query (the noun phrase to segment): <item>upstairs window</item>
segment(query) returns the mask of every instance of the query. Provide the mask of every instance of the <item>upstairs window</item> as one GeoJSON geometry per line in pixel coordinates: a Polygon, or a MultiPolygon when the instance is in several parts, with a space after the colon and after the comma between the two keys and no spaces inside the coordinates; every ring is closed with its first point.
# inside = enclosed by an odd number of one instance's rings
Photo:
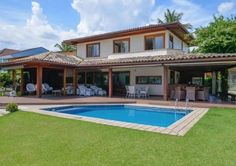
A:
{"type": "Polygon", "coordinates": [[[157,34],[159,35],[155,35],[147,36],[145,38],[145,50],[149,50],[162,49],[165,47],[164,44],[165,43],[164,34],[157,34]]]}
{"type": "Polygon", "coordinates": [[[95,43],[93,44],[87,44],[87,57],[100,57],[100,43],[95,43]]]}
{"type": "Polygon", "coordinates": [[[113,42],[113,52],[116,53],[128,53],[130,50],[130,39],[128,38],[129,39],[125,39],[115,40],[113,42]]]}
{"type": "Polygon", "coordinates": [[[174,49],[174,43],[173,36],[171,35],[169,35],[169,47],[170,49],[174,49]]]}

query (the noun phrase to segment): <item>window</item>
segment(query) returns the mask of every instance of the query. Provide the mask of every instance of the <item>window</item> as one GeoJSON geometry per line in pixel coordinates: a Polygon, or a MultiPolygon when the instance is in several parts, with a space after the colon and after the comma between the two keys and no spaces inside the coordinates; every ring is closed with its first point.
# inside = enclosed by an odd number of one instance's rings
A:
{"type": "Polygon", "coordinates": [[[113,83],[115,87],[123,86],[131,84],[130,83],[130,73],[129,71],[125,71],[123,72],[113,72],[113,83]]]}
{"type": "Polygon", "coordinates": [[[85,84],[85,72],[81,72],[79,73],[78,74],[78,84],[85,84]]]}
{"type": "Polygon", "coordinates": [[[173,36],[171,35],[169,35],[169,47],[170,49],[174,49],[174,43],[173,36]]]}
{"type": "Polygon", "coordinates": [[[136,76],[136,84],[154,84],[158,85],[162,84],[162,76],[136,76]]]}
{"type": "Polygon", "coordinates": [[[87,57],[99,57],[100,55],[100,43],[96,43],[94,44],[88,44],[87,47],[87,57]]]}
{"type": "Polygon", "coordinates": [[[86,75],[86,84],[93,84],[94,82],[94,72],[87,72],[86,75]]]}
{"type": "Polygon", "coordinates": [[[164,34],[157,34],[159,35],[146,36],[145,39],[145,50],[148,50],[161,49],[165,47],[164,44],[165,43],[164,34]]]}
{"type": "Polygon", "coordinates": [[[203,78],[201,77],[192,77],[192,83],[193,85],[197,85],[202,86],[203,84],[203,78]]]}
{"type": "Polygon", "coordinates": [[[130,39],[128,38],[126,39],[114,40],[113,43],[113,52],[116,53],[126,53],[130,51],[130,39]]]}

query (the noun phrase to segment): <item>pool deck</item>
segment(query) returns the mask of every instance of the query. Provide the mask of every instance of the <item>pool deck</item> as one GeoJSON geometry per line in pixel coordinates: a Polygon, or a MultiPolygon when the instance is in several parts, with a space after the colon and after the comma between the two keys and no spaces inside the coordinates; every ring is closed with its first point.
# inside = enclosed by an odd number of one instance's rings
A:
{"type": "MultiPolygon", "coordinates": [[[[118,121],[103,119],[83,116],[68,114],[49,111],[44,110],[51,107],[53,106],[52,105],[25,105],[20,107],[21,110],[29,112],[33,112],[46,115],[54,116],[64,118],[79,120],[97,123],[100,124],[114,126],[132,129],[154,132],[165,134],[180,136],[184,136],[207,112],[209,108],[188,108],[192,110],[194,110],[193,111],[168,127],[162,127],[147,125],[132,123],[118,121]]],[[[129,105],[144,106],[148,107],[175,108],[172,106],[162,106],[146,104],[126,104],[129,105]]],[[[53,107],[66,106],[70,106],[68,105],[53,105],[54,106],[53,107]]],[[[186,109],[183,107],[178,107],[178,108],[182,109],[186,109]]],[[[82,105],[84,104],[79,104],[82,105]]]]}
{"type": "MultiPolygon", "coordinates": [[[[24,97],[0,97],[0,106],[2,107],[9,103],[13,102],[18,104],[21,105],[54,105],[81,104],[109,104],[114,103],[112,104],[123,103],[127,103],[148,104],[156,105],[171,106],[175,106],[175,101],[169,100],[171,101],[165,101],[160,97],[152,97],[145,99],[134,99],[118,97],[111,97],[113,98],[105,97],[82,97],[72,96],[62,97],[44,96],[43,98],[39,98],[32,96],[28,96],[24,97]]],[[[194,102],[189,102],[188,107],[204,108],[217,107],[232,108],[236,108],[236,104],[230,103],[213,103],[196,101],[194,102]]],[[[179,101],[178,106],[183,107],[185,107],[185,102],[183,101],[179,101]]]]}
{"type": "MultiPolygon", "coordinates": [[[[195,110],[180,120],[168,127],[167,128],[129,123],[102,119],[82,117],[78,116],[58,113],[45,111],[41,110],[42,108],[67,105],[97,104],[134,104],[150,106],[174,108],[175,104],[175,101],[165,101],[160,97],[152,97],[145,99],[135,99],[116,97],[108,98],[110,97],[88,97],[66,96],[67,97],[62,96],[58,97],[48,96],[44,96],[43,98],[39,98],[32,96],[28,96],[24,97],[0,97],[0,109],[3,109],[7,103],[13,102],[19,104],[21,109],[24,111],[28,111],[33,112],[66,118],[81,120],[103,124],[122,127],[147,131],[158,132],[160,133],[181,136],[185,135],[192,127],[196,123],[205,115],[210,107],[236,108],[236,104],[232,103],[217,103],[201,102],[197,101],[188,103],[188,109],[195,110]]],[[[185,101],[179,101],[177,107],[180,108],[185,109],[185,101]]]]}

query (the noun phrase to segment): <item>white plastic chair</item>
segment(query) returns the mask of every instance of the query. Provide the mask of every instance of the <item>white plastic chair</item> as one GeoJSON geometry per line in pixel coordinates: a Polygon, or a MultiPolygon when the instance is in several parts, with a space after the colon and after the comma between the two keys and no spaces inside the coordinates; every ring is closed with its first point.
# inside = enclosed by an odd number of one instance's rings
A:
{"type": "Polygon", "coordinates": [[[127,86],[125,86],[126,92],[126,96],[124,97],[129,97],[129,87],[127,86]]]}
{"type": "Polygon", "coordinates": [[[148,90],[149,92],[149,87],[147,86],[143,88],[138,92],[140,93],[140,97],[145,97],[145,98],[149,96],[148,90]]]}
{"type": "Polygon", "coordinates": [[[136,97],[136,93],[135,86],[128,86],[129,92],[129,97],[131,97],[135,98],[136,97]]]}
{"type": "Polygon", "coordinates": [[[34,84],[30,83],[29,82],[26,86],[26,89],[29,94],[33,94],[36,90],[36,88],[34,84]]]}

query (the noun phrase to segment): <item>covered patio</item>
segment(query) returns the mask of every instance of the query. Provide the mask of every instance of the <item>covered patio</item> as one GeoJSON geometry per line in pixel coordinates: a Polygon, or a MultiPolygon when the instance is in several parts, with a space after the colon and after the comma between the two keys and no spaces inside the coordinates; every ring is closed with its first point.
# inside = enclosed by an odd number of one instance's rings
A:
{"type": "MultiPolygon", "coordinates": [[[[143,101],[151,100],[150,101],[156,100],[163,101],[171,100],[175,101],[176,97],[175,90],[173,96],[173,89],[178,86],[184,87],[186,95],[186,87],[193,87],[200,91],[207,87],[209,88],[208,97],[202,102],[207,102],[210,95],[218,98],[209,102],[222,103],[229,101],[235,103],[236,69],[236,54],[176,54],[127,58],[120,58],[88,59],[82,60],[75,56],[68,56],[59,53],[49,52],[30,57],[18,59],[2,63],[0,65],[3,70],[8,70],[12,72],[13,83],[13,87],[18,87],[20,96],[28,95],[26,85],[30,83],[36,85],[35,94],[38,97],[43,97],[50,100],[54,97],[43,94],[51,94],[52,92],[46,93],[43,89],[43,84],[46,83],[53,88],[54,92],[57,91],[58,95],[62,94],[63,96],[70,95],[78,95],[77,91],[80,86],[84,86],[89,89],[92,86],[96,86],[106,91],[109,97],[120,97],[125,98],[127,91],[126,86],[132,86],[136,88],[149,87],[149,97],[143,101]]],[[[190,98],[185,95],[182,102],[190,98]]],[[[134,99],[125,99],[126,102],[134,99]]]]}
{"type": "Polygon", "coordinates": [[[11,73],[12,73],[12,89],[16,91],[18,96],[31,95],[35,95],[38,97],[42,97],[42,95],[47,93],[47,90],[43,86],[43,84],[48,84],[53,89],[48,93],[53,93],[53,90],[61,91],[62,95],[68,95],[66,94],[74,95],[76,94],[77,84],[76,79],[77,81],[77,71],[76,66],[82,61],[78,58],[73,56],[66,56],[62,54],[49,52],[50,53],[44,53],[36,56],[18,59],[13,60],[6,62],[1,65],[2,69],[11,73]],[[31,83],[32,87],[26,87],[31,83]],[[69,86],[70,90],[69,92],[67,88],[69,86]]]}

